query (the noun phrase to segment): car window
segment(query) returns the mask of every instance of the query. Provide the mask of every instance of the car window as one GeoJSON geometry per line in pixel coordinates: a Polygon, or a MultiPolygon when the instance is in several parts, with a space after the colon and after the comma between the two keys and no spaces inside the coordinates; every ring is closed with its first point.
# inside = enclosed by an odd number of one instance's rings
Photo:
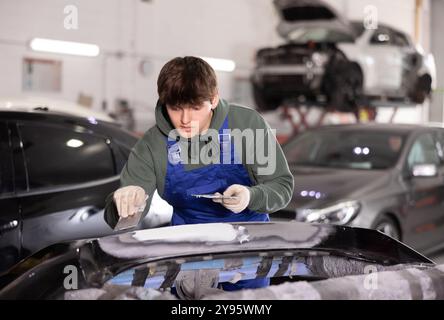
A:
{"type": "Polygon", "coordinates": [[[389,45],[393,44],[392,41],[392,35],[389,29],[385,27],[380,27],[374,32],[371,38],[370,43],[374,45],[389,45]]]}
{"type": "Polygon", "coordinates": [[[0,196],[13,192],[13,167],[12,152],[10,146],[10,142],[8,130],[6,123],[0,123],[0,196]]]}
{"type": "Polygon", "coordinates": [[[324,28],[309,27],[305,28],[299,28],[289,33],[288,37],[292,42],[301,43],[305,43],[309,41],[320,42],[352,42],[355,40],[351,36],[345,33],[340,31],[331,30],[324,28]]]}
{"type": "Polygon", "coordinates": [[[363,33],[365,30],[365,29],[364,25],[362,21],[355,21],[357,22],[352,22],[351,25],[354,31],[356,37],[360,37],[363,33]]]}
{"type": "Polygon", "coordinates": [[[443,130],[439,130],[436,135],[436,141],[435,143],[438,155],[442,164],[444,164],[444,132],[441,131],[443,130]]]}
{"type": "Polygon", "coordinates": [[[76,184],[93,181],[114,176],[116,174],[111,150],[105,139],[87,132],[79,132],[62,127],[46,125],[25,124],[19,126],[21,138],[25,155],[30,189],[76,184]]]}
{"type": "Polygon", "coordinates": [[[284,146],[284,152],[290,165],[300,165],[322,167],[341,168],[371,170],[374,169],[385,169],[395,165],[400,155],[404,142],[405,138],[403,134],[389,131],[366,131],[354,130],[333,130],[305,132],[284,146]]]}
{"type": "Polygon", "coordinates": [[[323,20],[332,20],[336,18],[334,13],[326,7],[314,6],[307,5],[305,6],[289,7],[281,10],[284,20],[288,22],[308,21],[323,20]]]}
{"type": "Polygon", "coordinates": [[[414,165],[419,164],[435,164],[439,166],[440,160],[432,134],[428,133],[427,134],[423,134],[418,137],[413,144],[409,152],[407,160],[409,169],[413,168],[414,165]]]}

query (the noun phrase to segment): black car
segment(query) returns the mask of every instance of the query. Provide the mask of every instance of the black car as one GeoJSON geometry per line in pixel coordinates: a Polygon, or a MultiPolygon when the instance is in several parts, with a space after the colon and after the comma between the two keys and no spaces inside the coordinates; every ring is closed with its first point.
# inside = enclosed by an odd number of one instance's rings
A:
{"type": "Polygon", "coordinates": [[[294,194],[290,203],[285,210],[270,215],[271,219],[329,223],[372,228],[382,231],[424,253],[428,253],[444,246],[444,128],[415,125],[373,124],[353,124],[322,127],[304,132],[283,146],[295,183],[294,194]]]}
{"type": "Polygon", "coordinates": [[[0,271],[7,269],[22,259],[47,246],[61,241],[108,235],[114,231],[104,222],[103,211],[106,196],[119,187],[119,175],[137,138],[114,124],[100,121],[92,117],[82,118],[71,115],[51,112],[43,110],[31,112],[11,111],[0,111],[0,271]]]}

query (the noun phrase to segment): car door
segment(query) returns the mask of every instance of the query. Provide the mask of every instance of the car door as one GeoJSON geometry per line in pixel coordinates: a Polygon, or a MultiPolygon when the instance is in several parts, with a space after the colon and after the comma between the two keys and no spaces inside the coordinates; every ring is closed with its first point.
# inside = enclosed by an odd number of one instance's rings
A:
{"type": "Polygon", "coordinates": [[[374,63],[376,78],[372,90],[374,94],[391,96],[394,95],[399,95],[399,91],[401,87],[402,80],[404,53],[394,41],[394,35],[391,29],[387,27],[381,26],[375,30],[369,40],[369,45],[365,48],[368,55],[374,63]]]}
{"type": "Polygon", "coordinates": [[[119,187],[119,177],[108,138],[97,134],[79,126],[62,125],[45,122],[19,121],[17,125],[20,134],[22,150],[24,157],[23,161],[26,167],[27,189],[18,194],[23,220],[22,235],[23,255],[25,256],[52,244],[67,240],[78,239],[101,236],[113,233],[103,218],[103,210],[106,196],[119,187]]]}
{"type": "Polygon", "coordinates": [[[0,273],[13,265],[19,259],[20,253],[20,225],[18,201],[14,193],[13,150],[11,136],[8,123],[4,122],[0,122],[0,273]]]}
{"type": "MultiPolygon", "coordinates": [[[[438,229],[442,215],[444,200],[444,193],[443,172],[442,167],[435,176],[425,177],[415,177],[411,175],[407,178],[408,196],[406,207],[406,231],[407,233],[405,241],[421,251],[429,249],[434,246],[440,241],[440,237],[438,229]]],[[[411,145],[407,156],[405,168],[406,172],[411,173],[414,165],[419,164],[433,164],[439,167],[441,163],[435,141],[433,132],[427,132],[418,135],[411,145]]]]}
{"type": "MultiPolygon", "coordinates": [[[[440,158],[440,162],[438,171],[441,178],[442,183],[444,186],[444,129],[437,129],[435,135],[438,154],[440,158]]],[[[437,230],[437,240],[436,240],[438,244],[444,244],[444,201],[443,199],[441,207],[437,212],[436,222],[437,230]]],[[[444,195],[441,196],[444,197],[444,195]]]]}

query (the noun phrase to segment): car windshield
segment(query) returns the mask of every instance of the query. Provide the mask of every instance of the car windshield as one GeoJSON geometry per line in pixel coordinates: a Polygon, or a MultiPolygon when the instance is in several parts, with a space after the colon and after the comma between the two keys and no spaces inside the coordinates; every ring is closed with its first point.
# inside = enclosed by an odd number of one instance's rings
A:
{"type": "Polygon", "coordinates": [[[395,165],[403,147],[405,139],[405,134],[387,131],[339,130],[322,130],[305,132],[284,146],[284,151],[290,165],[301,165],[321,167],[356,169],[372,170],[373,169],[386,169],[395,165]]]}
{"type": "Polygon", "coordinates": [[[354,21],[350,23],[352,27],[356,37],[360,37],[363,33],[365,30],[364,23],[361,21],[354,21]]]}
{"type": "Polygon", "coordinates": [[[305,43],[309,41],[320,42],[331,42],[335,43],[340,42],[352,42],[355,40],[350,36],[343,32],[338,31],[324,28],[319,28],[313,27],[315,28],[299,28],[289,33],[288,37],[290,41],[298,43],[305,43]]]}

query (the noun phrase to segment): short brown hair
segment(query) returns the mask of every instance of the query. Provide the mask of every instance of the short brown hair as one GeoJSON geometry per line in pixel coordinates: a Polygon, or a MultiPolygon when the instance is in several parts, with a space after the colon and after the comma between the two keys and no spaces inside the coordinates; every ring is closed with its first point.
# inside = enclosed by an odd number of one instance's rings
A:
{"type": "Polygon", "coordinates": [[[165,64],[161,70],[157,82],[159,98],[160,103],[177,106],[183,104],[189,104],[198,105],[205,101],[210,100],[217,94],[217,81],[215,73],[211,66],[206,61],[197,57],[187,56],[185,57],[176,57],[165,64]]]}

